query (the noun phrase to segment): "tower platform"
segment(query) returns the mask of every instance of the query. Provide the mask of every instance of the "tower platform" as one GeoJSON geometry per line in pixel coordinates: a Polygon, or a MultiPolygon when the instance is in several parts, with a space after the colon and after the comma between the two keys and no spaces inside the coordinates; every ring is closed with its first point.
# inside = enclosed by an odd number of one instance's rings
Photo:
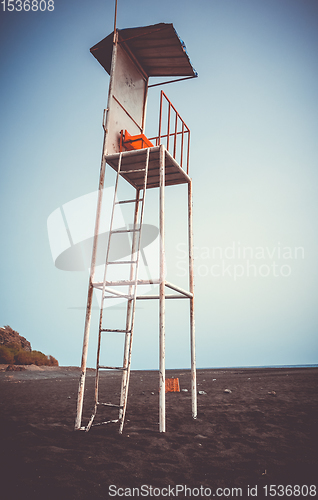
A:
{"type": "MultiPolygon", "coordinates": [[[[160,146],[154,146],[154,147],[142,149],[122,152],[122,159],[120,171],[121,176],[131,184],[135,188],[139,190],[143,188],[144,176],[144,169],[146,161],[146,155],[147,149],[149,149],[149,165],[147,183],[147,189],[152,188],[160,187],[160,167],[159,154],[160,146]]],[[[164,148],[165,170],[165,186],[190,183],[191,179],[169,152],[166,148],[164,148]]],[[[106,162],[117,172],[120,153],[105,155],[106,162]]]]}

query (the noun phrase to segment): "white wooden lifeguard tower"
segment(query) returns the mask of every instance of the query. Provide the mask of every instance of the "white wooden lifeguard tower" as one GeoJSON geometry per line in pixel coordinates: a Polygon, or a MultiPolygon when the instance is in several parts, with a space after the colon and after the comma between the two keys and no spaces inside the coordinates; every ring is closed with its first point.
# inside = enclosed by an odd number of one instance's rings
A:
{"type": "Polygon", "coordinates": [[[159,432],[165,432],[165,299],[188,299],[190,306],[190,323],[192,399],[192,417],[197,417],[194,311],[192,220],[192,184],[189,175],[189,157],[190,131],[162,90],[161,96],[158,137],[149,139],[144,135],[146,103],[150,77],[170,77],[169,81],[153,85],[160,85],[198,76],[191,64],[184,45],[171,24],[162,23],[149,26],[116,30],[116,14],[114,32],[89,50],[110,75],[108,102],[103,121],[104,138],[100,173],[99,190],[88,294],[75,428],[88,431],[94,423],[98,407],[118,408],[118,418],[105,420],[101,423],[119,422],[119,433],[123,431],[127,402],[130,372],[136,300],[143,299],[159,299],[159,432]],[[188,291],[165,280],[165,187],[180,184],[188,184],[189,287],[188,291]],[[159,188],[160,275],[157,280],[142,280],[138,278],[139,257],[146,193],[149,188],[159,188]],[[100,289],[102,296],[101,301],[96,368],[94,409],[90,420],[83,427],[82,417],[88,345],[94,289],[100,289]],[[106,164],[116,171],[116,178],[105,264],[104,281],[95,281],[96,260],[106,164]],[[100,366],[101,338],[111,331],[125,336],[122,366],[100,366]],[[122,371],[120,401],[112,403],[99,401],[99,370],[118,370],[122,371]],[[115,329],[107,328],[107,311],[104,307],[104,300],[120,297],[127,302],[125,326],[115,329]],[[110,260],[112,240],[118,232],[128,232],[131,236],[131,257],[127,260],[110,260]],[[125,203],[134,204],[134,220],[129,229],[113,229],[114,214],[117,206],[125,203]],[[116,200],[119,177],[123,179],[135,188],[136,195],[132,199],[116,200]],[[109,281],[107,274],[108,269],[116,264],[117,269],[122,265],[128,265],[128,278],[109,281]],[[150,283],[157,285],[158,291],[156,295],[139,294],[142,286],[150,283]],[[162,116],[165,102],[168,117],[162,116]],[[174,292],[167,293],[167,288],[174,292]]]}

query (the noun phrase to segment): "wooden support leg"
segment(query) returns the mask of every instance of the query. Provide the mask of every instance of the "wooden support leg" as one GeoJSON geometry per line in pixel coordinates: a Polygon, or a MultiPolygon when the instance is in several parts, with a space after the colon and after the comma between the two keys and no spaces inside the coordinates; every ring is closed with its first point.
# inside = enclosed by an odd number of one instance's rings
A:
{"type": "Polygon", "coordinates": [[[165,190],[165,156],[164,147],[162,144],[160,147],[160,292],[159,315],[159,396],[159,432],[165,432],[165,355],[165,242],[164,238],[165,208],[164,200],[165,190]]]}
{"type": "Polygon", "coordinates": [[[192,298],[190,300],[190,330],[191,352],[191,386],[192,408],[192,417],[195,419],[197,416],[197,397],[196,374],[196,366],[195,343],[195,333],[194,310],[194,298],[193,255],[193,240],[192,217],[192,181],[190,181],[188,185],[188,211],[189,245],[189,290],[192,294],[192,298]]]}

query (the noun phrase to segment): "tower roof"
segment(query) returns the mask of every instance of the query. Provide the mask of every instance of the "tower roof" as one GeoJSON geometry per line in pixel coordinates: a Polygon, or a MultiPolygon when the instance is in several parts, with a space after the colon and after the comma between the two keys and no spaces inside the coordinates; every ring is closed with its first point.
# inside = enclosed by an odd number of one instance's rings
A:
{"type": "MultiPolygon", "coordinates": [[[[172,24],[162,23],[157,24],[144,27],[137,27],[118,30],[118,43],[122,44],[128,48],[128,49],[138,61],[145,72],[149,77],[177,77],[182,76],[193,77],[197,76],[188,56],[184,42],[180,39],[172,24]]],[[[103,67],[110,74],[113,40],[113,32],[91,48],[90,51],[103,67]]]]}

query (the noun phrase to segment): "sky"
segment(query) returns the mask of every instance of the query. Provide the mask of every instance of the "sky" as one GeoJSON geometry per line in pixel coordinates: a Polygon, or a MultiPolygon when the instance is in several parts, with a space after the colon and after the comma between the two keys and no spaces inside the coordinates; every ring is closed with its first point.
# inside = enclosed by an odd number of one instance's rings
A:
{"type": "MultiPolygon", "coordinates": [[[[193,212],[195,256],[195,311],[197,368],[318,364],[317,317],[318,241],[317,226],[318,150],[318,6],[316,0],[211,0],[137,1],[118,0],[118,28],[144,26],[161,22],[172,23],[185,44],[199,78],[164,86],[164,90],[191,130],[190,173],[193,180],[193,212]]],[[[48,217],[60,207],[97,191],[103,135],[101,124],[107,97],[109,77],[88,50],[113,30],[114,2],[109,0],[55,0],[53,11],[12,12],[0,10],[0,105],[1,277],[0,326],[9,325],[30,341],[33,349],[52,355],[63,365],[80,365],[88,281],[88,271],[65,271],[54,266],[47,226],[48,217]]],[[[187,199],[185,185],[167,188],[166,199],[167,280],[186,288],[187,199]]],[[[139,301],[137,306],[132,361],[132,369],[158,369],[158,301],[139,301]]],[[[189,309],[187,300],[167,301],[166,334],[166,368],[190,368],[189,309]]],[[[149,89],[146,130],[148,136],[156,135],[160,87],[149,89]]],[[[95,366],[98,315],[98,302],[94,300],[88,366],[95,366]]],[[[145,223],[158,224],[156,194],[152,193],[146,203],[145,223]]],[[[111,342],[107,352],[119,357],[121,346],[111,342]]],[[[111,319],[124,311],[109,307],[104,313],[111,319]]],[[[106,188],[112,188],[114,177],[106,176],[106,188]]]]}

